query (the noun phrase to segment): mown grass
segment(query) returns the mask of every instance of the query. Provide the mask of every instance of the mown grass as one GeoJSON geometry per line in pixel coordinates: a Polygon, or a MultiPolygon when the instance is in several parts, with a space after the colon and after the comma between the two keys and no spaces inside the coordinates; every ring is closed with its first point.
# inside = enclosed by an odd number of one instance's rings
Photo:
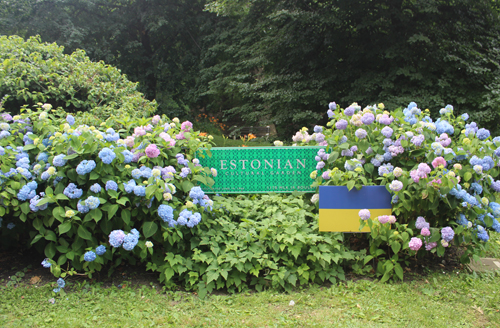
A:
{"type": "Polygon", "coordinates": [[[442,327],[500,327],[500,275],[498,271],[479,275],[474,273],[438,272],[423,278],[416,277],[410,282],[386,284],[367,280],[349,281],[331,286],[314,286],[290,293],[283,293],[274,291],[250,292],[232,295],[211,295],[201,301],[194,293],[182,292],[164,292],[152,286],[139,286],[135,288],[103,287],[99,284],[73,283],[68,278],[67,295],[54,295],[51,285],[40,286],[0,287],[0,327],[7,327],[231,327],[442,327]],[[55,304],[48,302],[54,296],[55,304]],[[294,301],[295,305],[290,305],[290,301],[294,301]]]}

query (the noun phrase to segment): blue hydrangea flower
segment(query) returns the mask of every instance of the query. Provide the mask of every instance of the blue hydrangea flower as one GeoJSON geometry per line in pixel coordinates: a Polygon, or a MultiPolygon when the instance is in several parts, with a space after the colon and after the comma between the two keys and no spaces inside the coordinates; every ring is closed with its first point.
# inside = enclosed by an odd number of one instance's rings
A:
{"type": "Polygon", "coordinates": [[[477,226],[477,237],[482,241],[487,242],[489,240],[489,236],[487,232],[481,225],[477,226]]]}
{"type": "Polygon", "coordinates": [[[70,126],[71,126],[75,124],[75,118],[71,115],[67,115],[66,120],[70,126]]]}
{"type": "Polygon", "coordinates": [[[99,198],[93,196],[89,196],[85,201],[85,205],[89,207],[90,210],[96,209],[100,204],[100,202],[99,198]]]}
{"type": "Polygon", "coordinates": [[[101,150],[98,155],[101,160],[106,164],[111,164],[115,158],[116,156],[116,155],[111,149],[106,147],[101,150]]]}
{"type": "Polygon", "coordinates": [[[11,222],[7,224],[7,229],[12,230],[15,226],[15,224],[11,222]]]}
{"type": "Polygon", "coordinates": [[[196,186],[194,187],[192,187],[189,193],[189,197],[190,197],[194,200],[196,200],[192,202],[195,204],[199,203],[198,202],[198,200],[202,199],[205,195],[205,194],[201,188],[202,187],[196,186]]]}
{"type": "Polygon", "coordinates": [[[49,259],[44,259],[41,263],[41,265],[45,268],[49,268],[51,267],[51,263],[48,261],[47,260],[49,259]]]}
{"type": "Polygon", "coordinates": [[[87,262],[91,262],[95,260],[96,258],[96,253],[95,253],[92,251],[87,251],[84,255],[84,260],[87,262]]]}
{"type": "Polygon", "coordinates": [[[136,229],[132,229],[135,230],[135,231],[128,234],[124,237],[123,245],[122,246],[125,250],[130,251],[137,245],[139,237],[139,234],[137,230],[136,229]]]}
{"type": "Polygon", "coordinates": [[[478,138],[478,139],[483,140],[487,139],[490,135],[490,131],[486,129],[482,128],[478,130],[476,134],[478,138]]]}
{"type": "Polygon", "coordinates": [[[116,133],[114,129],[110,128],[109,127],[106,131],[105,138],[108,142],[112,142],[116,141],[121,138],[120,137],[118,133],[116,133]]]}
{"type": "Polygon", "coordinates": [[[61,167],[65,165],[66,164],[66,160],[64,160],[65,155],[63,154],[62,154],[55,156],[53,159],[53,165],[57,167],[61,167]]]}
{"type": "Polygon", "coordinates": [[[111,190],[117,191],[118,187],[117,183],[115,181],[111,180],[109,180],[108,182],[107,180],[105,187],[106,191],[111,190]]]}
{"type": "MultiPolygon", "coordinates": [[[[38,206],[38,202],[42,199],[41,198],[39,195],[35,195],[30,201],[30,209],[34,212],[41,211],[45,210],[48,206],[48,203],[46,203],[40,206],[38,206]]],[[[43,196],[42,197],[46,194],[43,193],[39,193],[43,196]]]]}
{"type": "Polygon", "coordinates": [[[142,174],[140,170],[139,169],[135,169],[133,170],[132,170],[131,174],[133,179],[140,179],[142,176],[142,174]]]}
{"type": "Polygon", "coordinates": [[[131,180],[127,183],[123,183],[124,188],[127,193],[131,193],[133,192],[135,187],[136,187],[136,182],[133,180],[131,180]]]}
{"type": "Polygon", "coordinates": [[[444,120],[438,119],[438,120],[435,125],[436,125],[436,132],[440,135],[443,133],[448,133],[446,134],[451,135],[454,133],[454,129],[452,125],[448,122],[444,120]]]}
{"type": "Polygon", "coordinates": [[[470,118],[469,117],[468,113],[465,113],[461,115],[461,118],[465,121],[466,121],[470,118]]]}
{"type": "Polygon", "coordinates": [[[42,161],[46,163],[47,163],[48,159],[48,157],[49,157],[47,153],[43,152],[39,153],[37,157],[37,161],[42,161]]]}
{"type": "Polygon", "coordinates": [[[162,204],[158,207],[158,214],[163,221],[166,222],[172,221],[174,217],[173,213],[173,209],[171,206],[162,204]]]}
{"type": "Polygon", "coordinates": [[[89,212],[90,210],[90,208],[83,203],[82,203],[81,199],[80,201],[78,201],[77,205],[77,209],[79,212],[84,214],[89,212]]]}
{"type": "Polygon", "coordinates": [[[65,195],[69,198],[72,199],[76,199],[81,197],[83,193],[82,189],[78,189],[76,185],[73,183],[71,183],[64,189],[63,194],[65,195]]]}
{"type": "Polygon", "coordinates": [[[65,287],[65,283],[64,279],[60,278],[57,280],[57,283],[59,288],[63,288],[65,287]]]}
{"type": "Polygon", "coordinates": [[[93,184],[90,188],[90,192],[91,191],[95,193],[99,193],[100,192],[102,188],[101,187],[98,183],[93,184]]]}
{"type": "Polygon", "coordinates": [[[102,256],[106,251],[106,247],[103,245],[101,245],[96,248],[96,253],[98,256],[102,256]]]}
{"type": "Polygon", "coordinates": [[[91,160],[84,160],[77,166],[76,171],[79,175],[84,175],[90,173],[96,166],[96,165],[95,161],[91,160]]]}
{"type": "Polygon", "coordinates": [[[17,195],[17,198],[22,201],[25,201],[34,198],[36,195],[36,191],[31,189],[29,186],[25,185],[20,190],[17,195]]]}
{"type": "Polygon", "coordinates": [[[143,186],[135,186],[133,191],[136,196],[144,197],[146,194],[146,188],[143,186]]]}
{"type": "Polygon", "coordinates": [[[123,154],[124,158],[124,163],[131,163],[133,159],[134,155],[133,153],[128,150],[125,150],[121,152],[123,154]]]}
{"type": "Polygon", "coordinates": [[[197,225],[201,222],[201,214],[197,212],[195,213],[189,217],[189,220],[186,225],[190,228],[192,228],[197,225]]]}

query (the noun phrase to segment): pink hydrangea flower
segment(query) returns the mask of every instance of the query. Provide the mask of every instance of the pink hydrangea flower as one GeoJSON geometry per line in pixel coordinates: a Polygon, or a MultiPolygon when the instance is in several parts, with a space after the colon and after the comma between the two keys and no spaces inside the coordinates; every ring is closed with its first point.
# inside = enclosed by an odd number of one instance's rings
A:
{"type": "Polygon", "coordinates": [[[443,157],[439,156],[440,157],[436,157],[432,162],[432,166],[435,168],[439,167],[440,165],[444,165],[442,166],[446,167],[447,163],[445,159],[443,157]]]}
{"type": "Polygon", "coordinates": [[[412,237],[409,243],[409,247],[411,250],[418,251],[422,246],[422,240],[420,238],[412,237]]]}
{"type": "Polygon", "coordinates": [[[430,234],[431,234],[429,229],[424,227],[424,228],[421,229],[421,235],[424,236],[430,236],[430,234]]]}
{"type": "Polygon", "coordinates": [[[183,132],[181,132],[175,136],[175,139],[180,140],[186,139],[185,138],[185,137],[183,132]]]}
{"type": "Polygon", "coordinates": [[[133,147],[135,143],[135,138],[132,136],[127,136],[124,140],[125,145],[128,147],[133,148],[133,147]]]}
{"type": "Polygon", "coordinates": [[[390,219],[388,215],[383,215],[378,217],[378,221],[382,224],[384,224],[390,221],[388,220],[390,219]]]}
{"type": "Polygon", "coordinates": [[[182,131],[186,131],[186,132],[191,130],[193,126],[193,125],[190,121],[186,121],[181,124],[181,129],[182,131]]]}
{"type": "Polygon", "coordinates": [[[134,133],[133,135],[134,137],[138,136],[142,136],[146,134],[146,130],[142,127],[137,127],[134,129],[134,133]]]}
{"type": "Polygon", "coordinates": [[[160,150],[157,148],[156,144],[151,144],[147,146],[145,150],[146,156],[150,158],[156,158],[160,154],[160,150]]]}
{"type": "Polygon", "coordinates": [[[434,248],[437,247],[437,242],[433,242],[427,243],[426,241],[425,245],[425,249],[428,251],[429,251],[434,248]]]}
{"type": "Polygon", "coordinates": [[[395,216],[391,215],[389,215],[388,218],[388,223],[393,224],[397,221],[395,216]]]}
{"type": "Polygon", "coordinates": [[[159,123],[161,119],[159,115],[155,115],[152,119],[152,123],[155,125],[159,123]]]}

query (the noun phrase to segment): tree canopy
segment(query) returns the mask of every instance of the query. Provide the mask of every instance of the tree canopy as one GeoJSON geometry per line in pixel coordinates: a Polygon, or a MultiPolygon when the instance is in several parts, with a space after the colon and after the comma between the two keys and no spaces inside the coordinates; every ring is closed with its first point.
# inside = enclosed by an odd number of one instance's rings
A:
{"type": "Polygon", "coordinates": [[[115,0],[33,0],[11,1],[0,0],[0,33],[27,36],[39,34],[43,40],[62,44],[68,53],[78,48],[84,49],[91,59],[102,60],[119,68],[132,80],[139,82],[139,89],[150,99],[158,100],[160,112],[181,117],[202,108],[216,115],[250,124],[275,123],[283,136],[290,136],[293,130],[327,119],[325,113],[328,102],[335,101],[345,106],[355,101],[362,105],[384,102],[388,108],[403,106],[414,100],[421,108],[439,109],[449,103],[459,112],[467,112],[481,125],[494,130],[499,116],[499,19],[497,2],[489,0],[424,1],[408,0],[375,0],[269,1],[225,0],[206,3],[199,0],[175,0],[167,2],[158,0],[119,1],[115,0]]]}

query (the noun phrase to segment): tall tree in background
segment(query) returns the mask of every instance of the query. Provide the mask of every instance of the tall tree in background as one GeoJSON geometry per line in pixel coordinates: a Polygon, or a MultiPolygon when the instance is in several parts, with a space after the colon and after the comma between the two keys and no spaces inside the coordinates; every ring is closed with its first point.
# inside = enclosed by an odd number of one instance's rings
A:
{"type": "Polygon", "coordinates": [[[42,39],[65,46],[68,53],[77,48],[83,48],[93,60],[102,60],[119,68],[132,80],[140,82],[140,89],[150,99],[157,99],[161,113],[180,117],[189,109],[201,108],[249,124],[276,123],[282,136],[289,136],[300,127],[326,121],[325,112],[328,102],[335,101],[345,107],[355,100],[362,105],[383,101],[389,108],[407,105],[411,101],[416,101],[420,107],[436,110],[450,102],[458,112],[467,112],[481,125],[495,131],[500,109],[500,61],[498,4],[491,0],[358,0],[322,0],[316,1],[294,0],[225,0],[208,2],[207,7],[213,13],[205,12],[203,0],[0,0],[0,34],[17,34],[24,37],[40,34],[42,39]]]}
{"type": "Polygon", "coordinates": [[[355,100],[362,105],[383,101],[390,107],[406,106],[410,101],[416,101],[420,107],[436,110],[451,102],[459,112],[468,111],[472,117],[491,129],[495,129],[499,110],[494,91],[498,89],[499,63],[498,49],[499,23],[498,14],[490,1],[410,1],[396,0],[374,1],[370,0],[352,1],[348,0],[326,1],[228,1],[212,2],[207,6],[220,15],[228,15],[231,19],[220,23],[211,40],[212,44],[204,54],[200,93],[214,107],[249,121],[266,118],[278,124],[287,135],[306,124],[311,124],[324,117],[328,101],[336,101],[345,107],[355,100]]]}
{"type": "Polygon", "coordinates": [[[203,11],[204,2],[197,0],[171,0],[167,1],[155,0],[31,0],[9,1],[1,0],[0,34],[17,34],[23,37],[39,34],[44,42],[54,42],[65,47],[65,52],[70,53],[78,48],[84,49],[92,60],[103,60],[107,63],[119,67],[131,80],[140,82],[140,89],[148,99],[157,99],[160,111],[172,116],[181,115],[189,108],[192,90],[196,82],[198,62],[201,51],[199,40],[205,24],[209,24],[209,17],[213,15],[203,11]]]}

